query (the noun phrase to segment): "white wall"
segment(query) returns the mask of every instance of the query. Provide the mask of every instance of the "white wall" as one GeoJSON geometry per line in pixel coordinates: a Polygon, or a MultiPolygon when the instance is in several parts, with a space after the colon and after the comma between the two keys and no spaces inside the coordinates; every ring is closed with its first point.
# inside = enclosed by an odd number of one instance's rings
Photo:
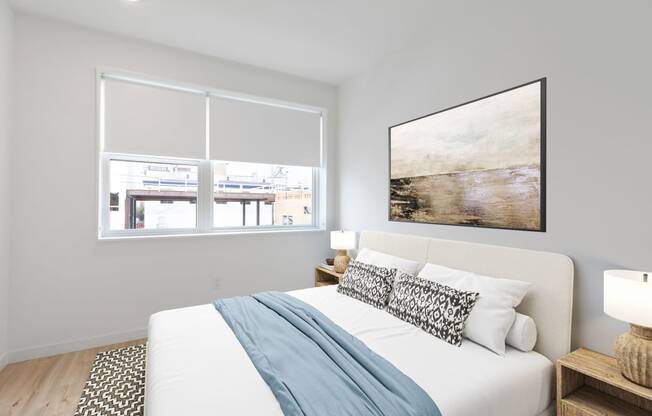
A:
{"type": "Polygon", "coordinates": [[[625,324],[605,316],[602,311],[602,270],[610,268],[652,269],[652,212],[651,169],[652,140],[650,121],[652,114],[652,57],[650,53],[652,2],[641,0],[623,2],[603,1],[506,1],[482,2],[437,2],[437,13],[428,14],[430,32],[423,34],[422,43],[391,57],[340,87],[340,129],[337,159],[339,224],[346,229],[375,229],[435,237],[473,241],[565,253],[575,260],[576,272],[573,344],[610,353],[616,335],[627,330],[625,324]],[[388,222],[388,126],[545,76],[548,80],[548,222],[548,232],[538,233],[388,222]]]}
{"type": "Polygon", "coordinates": [[[6,362],[9,343],[8,338],[9,293],[10,281],[10,202],[10,148],[11,92],[12,57],[13,13],[10,8],[8,0],[0,0],[0,202],[0,251],[0,370],[6,362]]]}
{"type": "Polygon", "coordinates": [[[285,290],[312,286],[314,266],[329,252],[327,232],[306,232],[248,235],[145,239],[125,241],[96,241],[96,207],[95,67],[106,66],[149,74],[171,79],[329,108],[331,140],[330,152],[334,151],[336,89],[331,86],[269,71],[133,40],[18,13],[16,19],[15,143],[13,150],[13,285],[11,295],[11,359],[16,360],[144,335],[148,315],[159,310],[208,302],[216,298],[271,289],[285,290]]]}

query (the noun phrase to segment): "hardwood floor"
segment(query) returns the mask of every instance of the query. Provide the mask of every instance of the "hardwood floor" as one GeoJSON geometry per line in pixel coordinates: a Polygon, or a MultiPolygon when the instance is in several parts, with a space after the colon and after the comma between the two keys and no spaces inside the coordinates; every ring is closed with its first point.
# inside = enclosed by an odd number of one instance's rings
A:
{"type": "Polygon", "coordinates": [[[103,351],[143,343],[144,339],[101,347],[16,363],[8,365],[0,374],[0,416],[72,416],[75,412],[78,400],[82,392],[96,353],[103,351]]]}

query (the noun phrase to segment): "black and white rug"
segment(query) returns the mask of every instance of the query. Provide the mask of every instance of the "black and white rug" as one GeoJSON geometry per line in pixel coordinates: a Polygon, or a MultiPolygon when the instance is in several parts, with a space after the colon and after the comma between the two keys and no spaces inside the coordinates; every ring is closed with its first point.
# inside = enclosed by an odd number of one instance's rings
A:
{"type": "Polygon", "coordinates": [[[146,344],[141,344],[98,353],[91,369],[90,374],[78,404],[77,410],[74,416],[144,416],[145,370],[146,344]]]}

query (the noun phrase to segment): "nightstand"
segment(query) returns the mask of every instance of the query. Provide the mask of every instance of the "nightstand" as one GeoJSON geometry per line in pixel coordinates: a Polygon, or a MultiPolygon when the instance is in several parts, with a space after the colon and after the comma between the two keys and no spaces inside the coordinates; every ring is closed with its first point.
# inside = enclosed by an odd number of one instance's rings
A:
{"type": "Polygon", "coordinates": [[[321,266],[315,267],[315,287],[318,287],[330,285],[335,285],[339,283],[339,279],[341,278],[343,274],[337,273],[335,271],[325,268],[321,266]]]}
{"type": "Polygon", "coordinates": [[[615,358],[585,349],[579,349],[558,360],[556,365],[557,375],[557,416],[652,416],[652,389],[640,386],[624,378],[617,365],[615,358]]]}

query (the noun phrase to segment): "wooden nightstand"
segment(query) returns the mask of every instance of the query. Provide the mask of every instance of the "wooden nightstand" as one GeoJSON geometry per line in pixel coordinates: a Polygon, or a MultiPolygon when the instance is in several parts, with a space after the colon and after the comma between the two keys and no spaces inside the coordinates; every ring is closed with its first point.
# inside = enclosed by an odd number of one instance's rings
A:
{"type": "Polygon", "coordinates": [[[615,358],[585,349],[579,349],[557,360],[557,416],[652,416],[652,389],[641,386],[631,382],[623,377],[617,365],[615,358]]]}
{"type": "Polygon", "coordinates": [[[335,285],[339,283],[339,279],[341,278],[343,274],[337,273],[335,271],[324,268],[324,267],[319,266],[315,268],[315,287],[318,287],[330,285],[335,285]]]}

